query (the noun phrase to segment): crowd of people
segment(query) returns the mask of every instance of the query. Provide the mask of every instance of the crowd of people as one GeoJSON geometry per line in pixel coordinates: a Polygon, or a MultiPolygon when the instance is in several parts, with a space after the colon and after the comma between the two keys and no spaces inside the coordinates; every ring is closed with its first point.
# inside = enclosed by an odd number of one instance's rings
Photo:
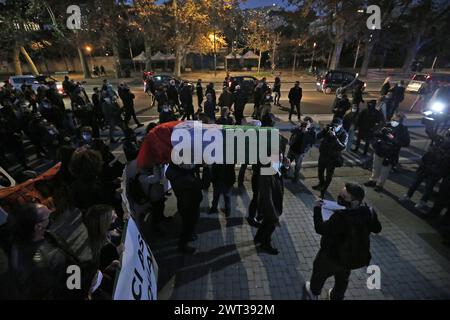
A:
{"type": "MultiPolygon", "coordinates": [[[[181,218],[181,229],[178,240],[178,252],[192,255],[196,249],[190,244],[197,240],[196,229],[199,219],[203,194],[212,186],[213,197],[208,214],[219,214],[219,199],[223,195],[225,207],[222,211],[226,219],[232,215],[231,192],[235,184],[242,189],[247,166],[242,165],[236,178],[236,166],[231,164],[189,165],[161,164],[146,168],[137,168],[136,162],[141,144],[129,123],[132,117],[138,127],[142,126],[134,110],[134,95],[125,83],[118,84],[117,93],[107,79],[89,98],[81,83],[77,83],[66,77],[62,86],[70,101],[70,108],[66,108],[54,85],[42,87],[36,92],[26,85],[18,91],[6,83],[0,90],[2,131],[0,156],[10,152],[25,169],[29,169],[23,146],[23,137],[27,137],[41,156],[60,162],[61,167],[47,189],[53,200],[50,206],[30,202],[14,208],[7,221],[1,228],[1,262],[0,282],[8,298],[43,299],[77,298],[82,299],[111,299],[115,272],[120,268],[119,258],[124,249],[120,242],[127,214],[124,210],[121,195],[125,170],[127,196],[133,217],[141,228],[150,220],[152,236],[165,237],[165,220],[173,221],[165,215],[165,203],[171,195],[164,187],[164,180],[168,179],[177,202],[177,211],[181,218]],[[110,144],[116,143],[115,127],[119,127],[124,134],[123,147],[126,164],[116,158],[99,133],[108,126],[110,144]],[[66,266],[74,264],[83,266],[82,290],[76,292],[66,289],[66,266]],[[55,227],[69,222],[86,240],[86,245],[75,249],[72,239],[55,227]]],[[[336,168],[344,165],[343,152],[358,152],[361,142],[365,142],[363,156],[372,153],[372,176],[365,185],[381,193],[385,182],[398,162],[401,148],[409,146],[410,140],[404,114],[397,111],[404,91],[403,82],[391,86],[388,80],[384,82],[380,99],[368,101],[365,109],[361,86],[354,89],[351,103],[346,95],[350,86],[339,88],[332,109],[334,116],[332,122],[319,130],[311,117],[302,117],[300,106],[302,97],[301,85],[297,81],[288,96],[291,107],[289,115],[297,114],[299,122],[292,131],[289,140],[279,137],[282,145],[279,164],[274,175],[261,175],[262,164],[252,164],[251,186],[253,194],[246,219],[250,226],[258,229],[253,241],[258,249],[273,255],[279,254],[271,240],[283,212],[284,180],[290,178],[295,183],[299,182],[303,159],[310,149],[317,145],[319,149],[318,172],[319,183],[312,188],[319,192],[320,199],[314,209],[314,228],[322,237],[320,249],[315,259],[311,281],[306,283],[305,291],[312,300],[318,297],[327,278],[334,275],[336,283],[330,294],[330,299],[343,299],[351,270],[367,265],[370,260],[370,234],[381,232],[381,226],[374,210],[366,204],[364,188],[360,184],[346,183],[336,200],[341,209],[328,220],[322,217],[322,207],[336,168]]],[[[274,127],[277,120],[271,106],[280,104],[281,80],[277,78],[272,88],[264,77],[256,83],[253,94],[254,107],[251,122],[243,116],[248,97],[232,77],[226,77],[221,94],[216,94],[213,82],[204,88],[200,78],[195,85],[171,80],[169,84],[157,87],[150,75],[146,80],[146,89],[154,99],[159,115],[159,123],[194,119],[211,124],[274,127]],[[194,94],[197,98],[198,109],[194,111],[194,94]]],[[[450,136],[448,132],[424,155],[415,181],[402,201],[410,199],[421,183],[426,182],[426,191],[417,207],[422,208],[431,197],[435,186],[441,180],[439,194],[428,217],[438,217],[443,209],[447,209],[447,222],[450,214],[448,198],[450,175],[449,162],[450,136]]],[[[144,132],[152,131],[158,124],[150,123],[144,132]]],[[[0,165],[7,167],[7,159],[0,158],[0,165]]]]}

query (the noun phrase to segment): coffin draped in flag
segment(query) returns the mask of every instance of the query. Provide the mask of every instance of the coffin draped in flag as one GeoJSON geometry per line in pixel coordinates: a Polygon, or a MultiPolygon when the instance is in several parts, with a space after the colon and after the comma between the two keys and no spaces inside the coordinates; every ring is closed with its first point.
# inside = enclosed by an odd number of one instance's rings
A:
{"type": "Polygon", "coordinates": [[[166,164],[171,162],[171,155],[172,147],[171,140],[172,130],[182,121],[172,121],[174,122],[169,122],[159,125],[151,130],[145,137],[139,153],[137,159],[137,168],[145,168],[150,167],[156,164],[166,164]]]}
{"type": "Polygon", "coordinates": [[[278,129],[252,126],[234,126],[211,124],[203,124],[198,121],[186,121],[184,122],[171,122],[155,127],[146,137],[138,157],[137,165],[140,169],[157,164],[173,162],[177,164],[197,164],[208,163],[247,164],[266,163],[277,160],[280,153],[280,137],[278,129]]]}

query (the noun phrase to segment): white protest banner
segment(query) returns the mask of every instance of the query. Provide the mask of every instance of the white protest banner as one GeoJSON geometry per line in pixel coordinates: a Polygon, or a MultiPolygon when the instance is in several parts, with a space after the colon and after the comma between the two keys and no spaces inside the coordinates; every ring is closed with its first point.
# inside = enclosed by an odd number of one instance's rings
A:
{"type": "Polygon", "coordinates": [[[150,249],[140,233],[132,217],[130,217],[127,223],[124,245],[125,249],[122,256],[120,273],[116,278],[116,283],[113,296],[114,300],[157,300],[157,277],[158,267],[150,249]]]}

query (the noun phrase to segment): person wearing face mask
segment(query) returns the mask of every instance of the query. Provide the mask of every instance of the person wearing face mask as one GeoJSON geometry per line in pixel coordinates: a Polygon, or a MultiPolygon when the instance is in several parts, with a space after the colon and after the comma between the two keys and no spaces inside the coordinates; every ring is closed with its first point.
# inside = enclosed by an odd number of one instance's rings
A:
{"type": "Polygon", "coordinates": [[[375,187],[375,191],[379,192],[383,190],[384,183],[387,179],[392,168],[398,161],[400,150],[403,147],[409,146],[410,142],[410,137],[408,129],[403,123],[405,116],[402,114],[396,114],[388,125],[377,131],[375,134],[374,150],[372,175],[369,181],[365,183],[365,186],[371,187],[375,187]]]}
{"type": "MultiPolygon", "coordinates": [[[[277,226],[280,226],[279,219],[282,214],[283,210],[284,184],[282,176],[278,167],[276,171],[273,175],[260,175],[258,179],[258,201],[257,199],[258,215],[262,216],[262,221],[254,238],[255,245],[259,245],[260,249],[272,255],[276,255],[280,252],[271,245],[271,237],[277,226]]],[[[286,167],[290,166],[289,159],[285,158],[280,154],[281,163],[286,167]]]]}
{"type": "Polygon", "coordinates": [[[314,261],[312,274],[310,280],[306,282],[304,289],[307,297],[312,300],[317,300],[327,279],[333,276],[335,280],[334,288],[328,291],[328,298],[332,300],[340,300],[344,299],[350,276],[352,270],[361,268],[369,265],[371,260],[370,245],[370,233],[380,233],[382,228],[375,211],[364,203],[365,193],[363,187],[355,183],[346,183],[337,199],[337,203],[345,209],[335,211],[328,220],[324,221],[322,214],[323,201],[318,201],[314,208],[314,221],[315,231],[322,236],[319,250],[314,261]]]}
{"type": "Polygon", "coordinates": [[[306,154],[311,148],[315,144],[316,132],[313,123],[313,119],[310,117],[305,117],[299,127],[294,128],[291,132],[291,136],[289,140],[289,147],[288,157],[292,163],[295,161],[295,168],[294,172],[293,183],[298,183],[299,177],[300,172],[303,160],[306,154]]]}
{"type": "Polygon", "coordinates": [[[363,152],[363,156],[367,155],[375,130],[379,127],[384,123],[385,119],[379,105],[377,105],[376,100],[372,100],[367,103],[367,108],[362,110],[359,114],[354,128],[358,131],[357,139],[353,152],[358,152],[362,140],[364,140],[365,144],[363,152]]]}
{"type": "Polygon", "coordinates": [[[323,198],[332,180],[334,173],[336,167],[341,167],[343,164],[342,151],[346,148],[348,141],[348,134],[342,127],[344,122],[339,118],[335,118],[330,125],[326,126],[317,136],[317,139],[322,140],[319,149],[318,174],[319,184],[313,187],[313,189],[321,192],[321,198],[323,198]],[[325,176],[325,170],[326,172],[326,179],[325,176]]]}
{"type": "Polygon", "coordinates": [[[359,108],[357,104],[353,104],[352,108],[348,110],[345,114],[343,118],[343,128],[348,132],[349,136],[348,142],[346,150],[347,152],[351,151],[352,146],[353,144],[355,133],[355,128],[357,121],[359,113],[359,108]]]}
{"type": "Polygon", "coordinates": [[[81,129],[81,138],[80,142],[79,147],[86,146],[91,147],[92,142],[93,138],[93,131],[91,127],[87,126],[86,126],[81,129]]]}

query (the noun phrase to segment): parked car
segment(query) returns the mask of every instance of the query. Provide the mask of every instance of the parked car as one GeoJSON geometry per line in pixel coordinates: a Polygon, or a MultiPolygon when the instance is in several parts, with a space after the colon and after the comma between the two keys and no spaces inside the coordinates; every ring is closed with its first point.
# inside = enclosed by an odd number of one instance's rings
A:
{"type": "Polygon", "coordinates": [[[438,73],[433,73],[429,74],[414,74],[409,83],[406,89],[406,91],[410,92],[414,92],[417,93],[422,87],[424,83],[432,81],[435,85],[440,87],[442,86],[446,86],[450,85],[450,74],[438,73]]]}
{"type": "Polygon", "coordinates": [[[62,83],[58,81],[52,77],[47,75],[40,75],[36,76],[30,75],[21,75],[17,76],[11,76],[8,81],[16,90],[21,90],[22,84],[32,85],[32,90],[37,91],[38,87],[44,85],[48,85],[53,82],[56,83],[57,88],[59,93],[65,97],[66,94],[63,89],[62,83]]]}
{"type": "Polygon", "coordinates": [[[407,88],[406,86],[406,91],[409,92],[415,92],[415,93],[419,92],[419,91],[430,75],[424,74],[414,74],[409,82],[407,88]]]}
{"type": "MultiPolygon", "coordinates": [[[[317,91],[326,93],[330,93],[334,91],[338,88],[350,84],[355,78],[357,74],[349,72],[338,70],[330,70],[317,77],[316,86],[317,91]]],[[[349,92],[352,92],[354,88],[359,85],[363,84],[363,91],[367,85],[362,81],[357,78],[353,85],[349,88],[349,92]]]]}

